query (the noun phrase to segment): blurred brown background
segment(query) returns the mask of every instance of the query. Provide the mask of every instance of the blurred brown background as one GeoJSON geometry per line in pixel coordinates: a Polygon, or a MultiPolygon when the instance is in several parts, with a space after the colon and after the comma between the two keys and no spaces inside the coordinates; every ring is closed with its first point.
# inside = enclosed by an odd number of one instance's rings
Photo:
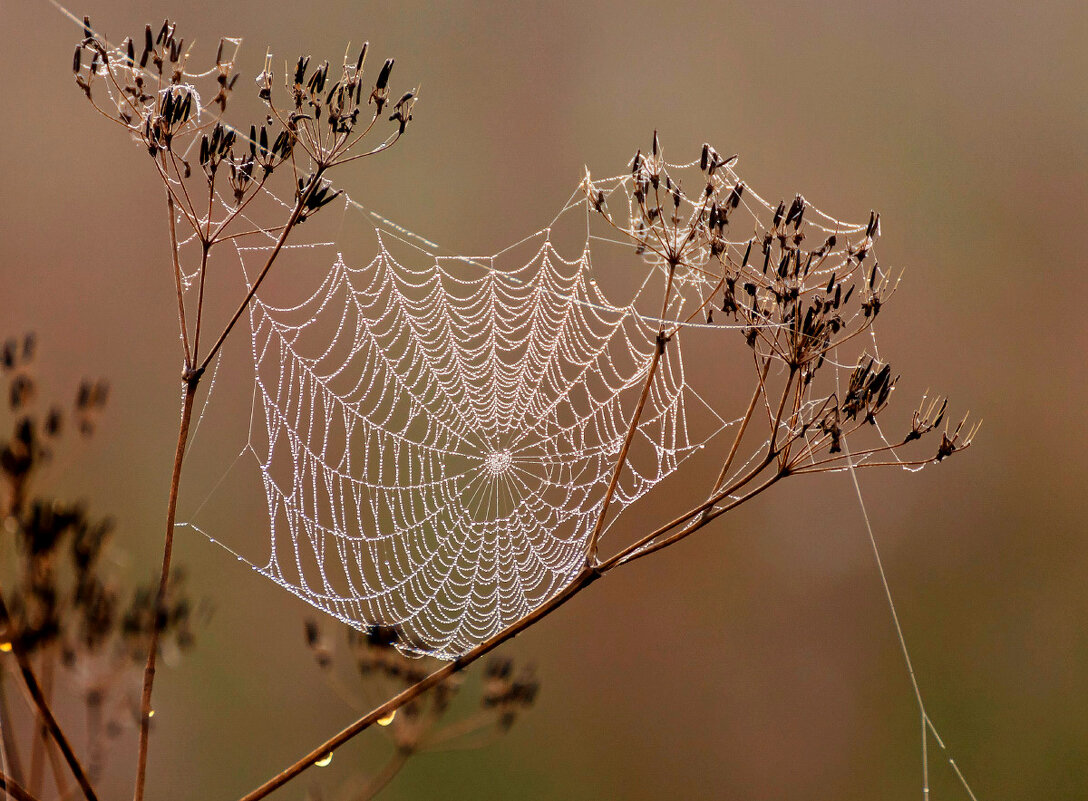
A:
{"type": "MultiPolygon", "coordinates": [[[[456,252],[492,252],[547,223],[589,165],[598,175],[617,173],[657,127],[672,158],[695,158],[703,140],[740,157],[741,175],[772,201],[798,191],[839,218],[863,221],[872,207],[883,213],[882,262],[907,267],[904,283],[880,320],[881,346],[904,377],[900,415],[928,385],[986,421],[975,448],[934,470],[862,474],[864,490],[930,714],[981,799],[1080,799],[1088,796],[1088,531],[1085,519],[1086,292],[1088,11],[1082,2],[918,3],[579,3],[147,2],[95,1],[74,10],[116,41],[169,14],[209,55],[220,35],[244,36],[241,91],[248,92],[267,45],[280,61],[303,51],[337,60],[347,41],[371,40],[374,59],[395,54],[394,90],[421,81],[424,94],[404,143],[340,179],[361,202],[456,252]]],[[[848,478],[841,476],[788,484],[684,545],[599,584],[507,649],[536,663],[544,685],[538,706],[505,738],[486,750],[419,756],[382,797],[390,799],[919,798],[918,714],[848,478]]],[[[177,416],[179,359],[160,185],[136,147],[89,110],[68,68],[80,30],[43,0],[5,0],[0,7],[5,134],[0,145],[0,336],[37,330],[46,388],[65,395],[83,375],[109,377],[114,393],[99,435],[57,479],[57,490],[117,516],[129,574],[149,576],[157,559],[177,416]]],[[[322,682],[300,635],[308,608],[190,532],[183,532],[176,557],[191,569],[193,592],[210,597],[218,610],[192,655],[159,675],[150,772],[154,798],[231,798],[263,780],[355,717],[322,682]]],[[[331,791],[390,748],[374,731],[275,797],[298,798],[316,781],[331,791]]],[[[190,464],[180,512],[193,509],[225,466],[220,455],[190,464]]],[[[263,535],[262,497],[243,497],[218,528],[263,535]]],[[[934,799],[965,799],[932,744],[934,799]]],[[[125,797],[132,760],[127,741],[119,752],[105,797],[125,797]]],[[[223,384],[224,397],[248,397],[245,374],[223,384]]]]}

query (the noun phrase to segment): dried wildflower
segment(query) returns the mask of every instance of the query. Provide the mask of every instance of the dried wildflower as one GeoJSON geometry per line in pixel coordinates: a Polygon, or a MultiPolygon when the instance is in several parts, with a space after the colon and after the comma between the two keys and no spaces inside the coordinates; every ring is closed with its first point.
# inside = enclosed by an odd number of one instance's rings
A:
{"type": "MultiPolygon", "coordinates": [[[[824,234],[807,250],[806,199],[800,194],[771,208],[761,231],[740,240],[731,231],[731,217],[746,199],[746,187],[730,169],[736,157],[723,160],[712,146],[704,144],[697,164],[704,177],[698,194],[689,197],[663,156],[660,141],[655,131],[649,157],[636,151],[627,185],[629,218],[614,216],[604,204],[605,191],[587,176],[583,184],[589,206],[616,230],[634,242],[636,253],[668,276],[668,288],[676,279],[710,283],[703,311],[708,325],[714,323],[711,301],[735,322],[763,375],[776,362],[785,368],[786,381],[780,403],[773,402],[761,378],[762,394],[772,428],[768,459],[782,475],[842,468],[846,458],[845,440],[862,425],[875,426],[879,415],[887,408],[897,381],[891,366],[861,353],[847,385],[837,391],[817,381],[829,356],[869,329],[896,287],[892,276],[871,254],[880,230],[880,215],[873,211],[866,226],[824,234]],[[751,260],[758,242],[759,258],[751,260]]],[[[869,457],[881,453],[895,455],[897,465],[939,461],[970,442],[975,430],[962,425],[945,437],[934,458],[903,462],[894,451],[934,430],[944,415],[931,406],[924,411],[920,409],[905,440],[864,449],[861,464],[884,464],[869,457]]],[[[670,332],[664,328],[657,335],[660,350],[682,324],[670,332]]]]}

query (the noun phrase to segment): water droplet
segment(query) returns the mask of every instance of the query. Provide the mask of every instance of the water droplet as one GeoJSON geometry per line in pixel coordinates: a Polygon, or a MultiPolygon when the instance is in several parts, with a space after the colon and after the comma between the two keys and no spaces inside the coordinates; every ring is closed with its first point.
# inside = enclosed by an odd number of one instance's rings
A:
{"type": "Polygon", "coordinates": [[[314,763],[318,767],[324,767],[328,766],[331,762],[333,758],[333,753],[329,752],[323,756],[314,763]]]}
{"type": "Polygon", "coordinates": [[[393,710],[386,715],[377,719],[377,724],[381,726],[389,726],[393,721],[396,715],[396,710],[393,710]]]}

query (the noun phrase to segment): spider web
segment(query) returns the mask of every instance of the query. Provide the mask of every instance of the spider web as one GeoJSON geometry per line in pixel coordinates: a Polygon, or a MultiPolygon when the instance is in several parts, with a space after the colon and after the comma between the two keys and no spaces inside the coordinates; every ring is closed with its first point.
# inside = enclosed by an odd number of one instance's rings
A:
{"type": "MultiPolygon", "coordinates": [[[[407,647],[452,659],[530,612],[567,584],[584,567],[588,541],[655,349],[659,321],[644,311],[653,269],[623,305],[612,303],[594,279],[589,231],[583,232],[580,252],[564,258],[549,227],[495,256],[471,259],[435,255],[415,246],[391,250],[405,241],[378,231],[378,252],[366,263],[350,266],[338,250],[317,289],[288,306],[257,299],[250,312],[260,437],[250,433],[266,492],[271,529],[270,559],[259,571],[320,609],[355,626],[396,625],[407,647]]],[[[727,425],[686,381],[683,348],[668,348],[654,377],[633,447],[610,507],[613,521],[727,425]],[[701,425],[689,422],[690,405],[699,405],[701,425]]],[[[238,248],[248,277],[266,248],[238,248]]],[[[668,311],[680,316],[698,295],[680,292],[668,311]]],[[[570,203],[559,216],[586,212],[584,203],[570,203]]]]}
{"type": "MultiPolygon", "coordinates": [[[[530,612],[572,581],[585,565],[588,544],[664,323],[677,332],[660,359],[602,534],[625,521],[624,512],[736,420],[726,420],[691,382],[684,364],[688,330],[741,327],[705,317],[717,282],[701,267],[711,257],[705,252],[676,274],[669,302],[662,312],[665,264],[594,226],[597,216],[579,186],[548,227],[489,257],[440,256],[438,246],[368,211],[377,224],[374,254],[362,260],[347,259],[337,242],[296,244],[307,270],[324,263],[314,288],[299,293],[300,278],[275,303],[262,291],[248,309],[256,391],[247,449],[256,457],[270,520],[266,561],[246,559],[256,570],[309,603],[356,628],[396,627],[400,648],[452,660],[530,612]],[[596,263],[618,252],[624,268],[621,280],[608,282],[596,263]]],[[[843,265],[846,238],[865,231],[811,209],[804,226],[815,235],[839,234],[844,243],[824,271],[843,265]]],[[[247,285],[260,270],[276,238],[268,231],[265,243],[237,248],[247,285]]],[[[749,189],[742,207],[755,233],[765,229],[774,207],[749,189]]],[[[614,202],[630,202],[629,175],[594,182],[614,202]]],[[[752,241],[737,220],[736,256],[752,241]]],[[[345,213],[363,208],[347,198],[345,213]]]]}

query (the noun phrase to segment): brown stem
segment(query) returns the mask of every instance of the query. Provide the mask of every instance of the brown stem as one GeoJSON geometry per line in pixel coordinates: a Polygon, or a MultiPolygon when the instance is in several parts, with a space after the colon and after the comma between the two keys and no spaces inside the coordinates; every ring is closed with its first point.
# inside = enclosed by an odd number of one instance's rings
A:
{"type": "Polygon", "coordinates": [[[0,666],[0,728],[0,745],[7,757],[8,767],[15,781],[21,782],[23,778],[22,766],[17,745],[13,737],[12,727],[13,723],[7,702],[6,692],[4,686],[6,679],[6,670],[0,666]]]}
{"type": "Polygon", "coordinates": [[[770,439],[770,447],[771,451],[775,451],[778,434],[782,419],[783,412],[787,401],[788,400],[793,379],[796,373],[796,368],[791,365],[788,377],[771,426],[770,439]]]}
{"type": "MultiPolygon", "coordinates": [[[[726,459],[710,494],[717,492],[725,481],[751,418],[760,395],[760,389],[769,371],[771,360],[767,359],[764,364],[760,379],[757,385],[726,459]]],[[[704,512],[704,516],[710,512],[709,508],[704,512]]]]}
{"type": "MultiPolygon", "coordinates": [[[[44,771],[44,750],[49,746],[49,734],[44,720],[39,712],[35,720],[30,759],[30,769],[28,781],[28,786],[30,791],[37,794],[41,792],[42,786],[42,775],[44,771]]],[[[43,695],[48,701],[52,695],[53,673],[53,664],[46,653],[39,660],[39,667],[41,674],[41,684],[43,695]]]]}
{"type": "Polygon", "coordinates": [[[36,797],[23,788],[20,784],[10,777],[0,771],[0,790],[16,801],[39,801],[36,797]]]}
{"type": "Polygon", "coordinates": [[[636,407],[632,415],[624,441],[616,459],[616,463],[612,476],[601,503],[601,509],[595,525],[589,537],[587,553],[587,565],[596,566],[599,538],[606,522],[609,505],[618,485],[619,479],[626,462],[627,455],[655,377],[656,372],[667,343],[664,318],[667,312],[676,265],[673,261],[669,266],[661,313],[661,320],[653,353],[648,369],[646,380],[636,407]]]}
{"type": "Polygon", "coordinates": [[[735,508],[760,494],[772,486],[786,474],[777,472],[768,478],[765,482],[741,497],[721,507],[711,509],[709,514],[685,528],[632,554],[623,560],[621,564],[628,564],[678,542],[708,524],[717,517],[735,508]]]}
{"type": "MultiPolygon", "coordinates": [[[[625,559],[613,557],[598,567],[588,566],[565,588],[541,606],[457,659],[446,664],[376,708],[328,740],[265,783],[243,797],[240,801],[259,801],[300,774],[315,763],[369,727],[379,719],[387,716],[428,690],[492,651],[500,645],[533,625],[563,605],[611,569],[664,547],[689,535],[720,515],[759,495],[786,474],[776,473],[763,484],[725,506],[714,510],[708,518],[700,520],[669,538],[625,559]]],[[[702,505],[689,511],[680,521],[688,520],[702,512],[702,505]]],[[[760,471],[774,459],[772,454],[760,467],[760,471]]],[[[737,487],[728,487],[724,493],[734,492],[737,487]]],[[[718,498],[706,502],[712,505],[717,502],[718,498]]],[[[753,476],[747,476],[742,483],[746,483],[753,476]]]]}
{"type": "MultiPolygon", "coordinates": [[[[97,801],[97,797],[77,757],[52,712],[18,636],[11,638],[12,651],[15,655],[22,679],[38,713],[53,739],[57,744],[82,791],[87,801],[97,801]]],[[[10,616],[0,590],[0,622],[9,624],[10,616]]]]}
{"type": "Polygon", "coordinates": [[[202,373],[198,371],[187,376],[184,383],[181,419],[167,509],[167,518],[161,574],[154,607],[147,661],[145,667],[140,707],[139,738],[136,782],[133,801],[142,801],[144,791],[150,720],[152,690],[156,668],[159,635],[161,626],[161,611],[164,607],[170,571],[177,502],[181,473],[197,387],[202,373]]]}
{"type": "Polygon", "coordinates": [[[185,358],[185,364],[187,368],[191,367],[192,359],[187,330],[179,251],[176,228],[176,209],[173,196],[167,181],[167,198],[172,260],[174,271],[178,304],[180,329],[185,358]]]}
{"type": "Polygon", "coordinates": [[[424,678],[376,708],[328,740],[262,785],[244,796],[240,801],[258,801],[306,770],[319,760],[368,728],[379,719],[387,716],[423,693],[469,665],[563,605],[600,576],[594,569],[586,568],[565,588],[531,613],[517,621],[457,659],[447,663],[424,678]]]}
{"type": "Polygon", "coordinates": [[[49,760],[50,769],[53,776],[58,795],[60,799],[66,799],[69,795],[70,790],[67,783],[56,744],[49,740],[46,744],[46,753],[49,760]]]}
{"type": "Polygon", "coordinates": [[[265,265],[254,281],[252,286],[210,350],[200,362],[198,370],[203,371],[213,359],[238,320],[248,307],[274,262],[303,211],[309,198],[319,185],[324,168],[318,168],[312,177],[308,186],[299,197],[292,212],[268,258],[265,265]]]}
{"type": "Polygon", "coordinates": [[[686,523],[699,514],[706,513],[708,519],[716,504],[743,488],[760,475],[773,459],[774,453],[770,452],[746,474],[711,495],[707,500],[627,546],[599,565],[599,570],[604,574],[615,567],[630,561],[651,543],[663,536],[673,529],[686,523]]]}

